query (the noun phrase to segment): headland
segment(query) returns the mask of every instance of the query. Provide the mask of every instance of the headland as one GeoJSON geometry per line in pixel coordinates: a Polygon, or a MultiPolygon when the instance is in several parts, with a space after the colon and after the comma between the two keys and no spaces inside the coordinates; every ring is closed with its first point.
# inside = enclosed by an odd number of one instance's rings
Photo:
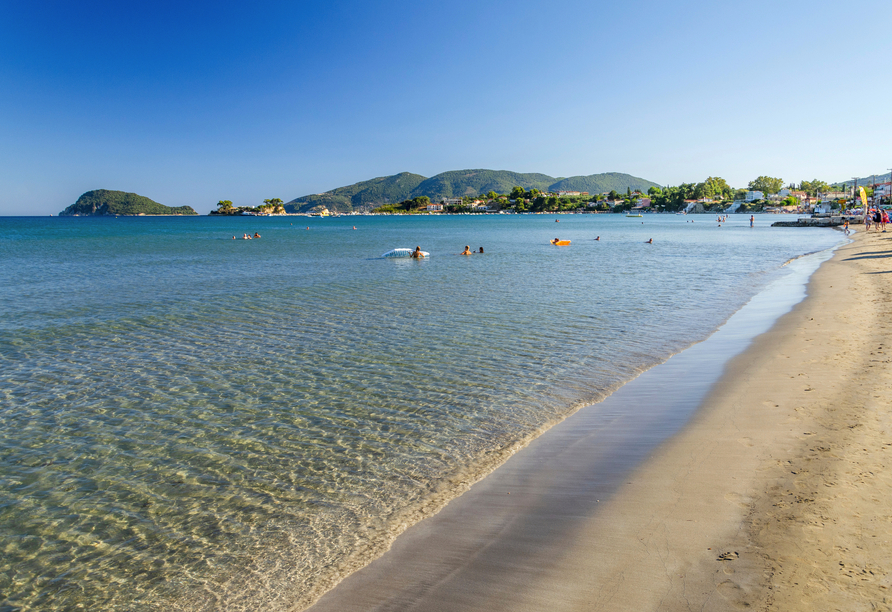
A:
{"type": "Polygon", "coordinates": [[[112,190],[98,189],[86,192],[80,196],[76,202],[60,212],[58,216],[167,216],[198,215],[191,206],[170,207],[159,203],[139,194],[112,190]]]}

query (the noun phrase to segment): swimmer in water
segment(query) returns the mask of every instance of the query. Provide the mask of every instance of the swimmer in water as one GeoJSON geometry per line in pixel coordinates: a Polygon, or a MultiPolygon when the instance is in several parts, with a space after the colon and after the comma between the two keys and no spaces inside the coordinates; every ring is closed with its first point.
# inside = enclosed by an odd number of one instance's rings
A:
{"type": "Polygon", "coordinates": [[[484,250],[482,246],[480,247],[479,248],[478,254],[479,252],[479,254],[483,254],[484,252],[484,250]]]}
{"type": "Polygon", "coordinates": [[[653,240],[652,238],[645,242],[648,244],[653,244],[653,240]]]}
{"type": "Polygon", "coordinates": [[[420,251],[420,246],[416,246],[415,250],[411,255],[412,258],[424,258],[424,254],[420,251]]]}
{"type": "Polygon", "coordinates": [[[600,240],[600,236],[598,236],[593,240],[598,241],[600,240]]]}
{"type": "Polygon", "coordinates": [[[469,249],[469,245],[466,245],[464,251],[461,253],[459,254],[464,255],[470,255],[472,254],[470,250],[469,249]]]}

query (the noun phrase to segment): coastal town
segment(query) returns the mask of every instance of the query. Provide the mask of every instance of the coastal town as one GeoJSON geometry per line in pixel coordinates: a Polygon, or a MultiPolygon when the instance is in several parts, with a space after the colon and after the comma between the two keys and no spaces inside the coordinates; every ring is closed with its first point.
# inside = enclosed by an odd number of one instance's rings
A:
{"type": "MultiPolygon", "coordinates": [[[[863,209],[860,192],[856,184],[828,185],[820,181],[806,182],[769,191],[770,187],[733,190],[726,189],[711,193],[702,187],[711,182],[727,185],[723,179],[710,178],[703,183],[664,188],[650,187],[646,192],[629,188],[625,194],[610,191],[597,194],[566,190],[547,192],[517,186],[507,195],[490,192],[481,196],[447,197],[435,202],[429,196],[421,196],[394,204],[386,204],[363,211],[339,212],[320,205],[304,212],[289,212],[280,198],[267,199],[258,207],[236,206],[230,200],[221,200],[211,215],[273,216],[292,215],[328,217],[346,214],[492,214],[543,213],[651,213],[695,214],[712,213],[779,213],[828,215],[834,212],[856,217],[863,209]]],[[[892,206],[890,181],[870,183],[865,189],[868,206],[892,206]]]]}
{"type": "MultiPolygon", "coordinates": [[[[488,193],[484,196],[445,198],[438,202],[422,197],[376,208],[371,211],[380,214],[415,214],[470,213],[485,214],[577,212],[584,213],[664,213],[687,214],[710,213],[765,213],[828,214],[835,210],[853,212],[863,208],[859,189],[856,183],[831,185],[815,180],[781,187],[782,180],[762,177],[751,182],[748,189],[731,190],[723,179],[710,177],[702,183],[663,188],[651,187],[646,191],[628,189],[625,195],[612,191],[595,194],[577,191],[543,192],[516,187],[508,194],[488,193]]],[[[868,207],[878,203],[890,207],[890,181],[882,183],[875,182],[865,187],[868,207]]]]}

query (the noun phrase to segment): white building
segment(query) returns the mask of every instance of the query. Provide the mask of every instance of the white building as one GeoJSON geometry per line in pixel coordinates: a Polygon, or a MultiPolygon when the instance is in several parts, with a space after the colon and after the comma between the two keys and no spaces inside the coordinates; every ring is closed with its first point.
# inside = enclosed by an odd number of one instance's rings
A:
{"type": "Polygon", "coordinates": [[[746,202],[752,202],[752,201],[764,199],[764,194],[760,191],[747,191],[744,200],[746,202]]]}

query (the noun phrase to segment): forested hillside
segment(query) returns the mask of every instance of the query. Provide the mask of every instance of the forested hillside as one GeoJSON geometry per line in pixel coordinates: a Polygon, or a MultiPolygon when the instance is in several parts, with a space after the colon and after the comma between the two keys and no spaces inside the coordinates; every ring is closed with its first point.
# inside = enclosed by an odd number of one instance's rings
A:
{"type": "Polygon", "coordinates": [[[331,211],[347,212],[364,207],[369,207],[391,202],[399,202],[408,198],[414,189],[426,178],[406,171],[393,176],[381,177],[339,188],[320,194],[309,195],[294,199],[285,205],[287,212],[305,212],[319,206],[324,206],[331,211]]]}
{"type": "Polygon", "coordinates": [[[651,187],[660,187],[655,183],[647,180],[622,173],[611,172],[586,176],[579,176],[558,180],[549,187],[549,191],[574,191],[587,192],[591,194],[596,194],[614,191],[625,194],[628,189],[645,192],[651,187]]]}
{"type": "Polygon", "coordinates": [[[119,191],[100,189],[86,192],[79,197],[75,204],[69,206],[59,214],[63,216],[86,215],[94,216],[111,215],[198,215],[191,206],[169,207],[161,204],[141,195],[119,191]]]}
{"type": "Polygon", "coordinates": [[[482,169],[469,169],[445,172],[429,178],[406,172],[391,176],[372,179],[322,193],[298,197],[286,204],[287,212],[305,212],[323,205],[331,211],[346,212],[396,203],[413,198],[426,197],[435,202],[448,198],[475,196],[492,192],[506,195],[517,185],[527,190],[536,189],[543,192],[560,191],[584,191],[593,194],[615,191],[625,193],[628,189],[645,191],[657,183],[622,173],[607,173],[565,178],[557,178],[538,173],[521,173],[482,169]]]}

